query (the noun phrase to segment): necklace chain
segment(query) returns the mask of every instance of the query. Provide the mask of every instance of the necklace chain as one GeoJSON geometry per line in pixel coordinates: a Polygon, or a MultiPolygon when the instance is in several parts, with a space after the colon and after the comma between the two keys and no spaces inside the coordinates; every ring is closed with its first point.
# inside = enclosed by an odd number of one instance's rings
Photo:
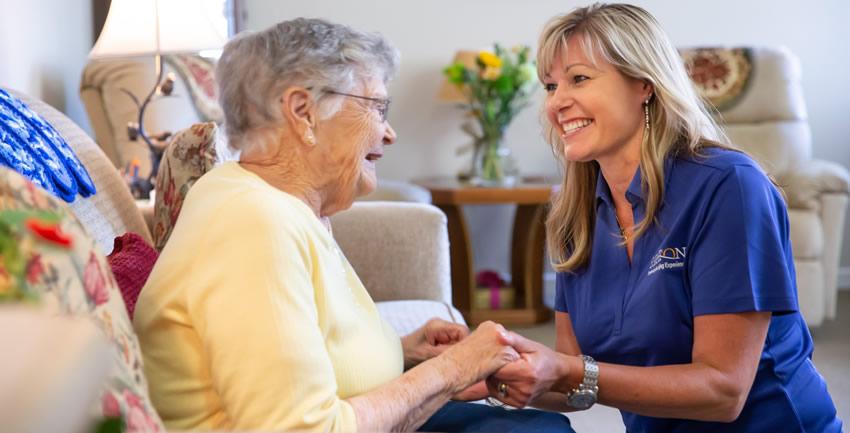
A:
{"type": "Polygon", "coordinates": [[[624,227],[615,211],[615,217],[618,227],[621,236],[626,243],[629,239],[627,235],[624,227]]]}

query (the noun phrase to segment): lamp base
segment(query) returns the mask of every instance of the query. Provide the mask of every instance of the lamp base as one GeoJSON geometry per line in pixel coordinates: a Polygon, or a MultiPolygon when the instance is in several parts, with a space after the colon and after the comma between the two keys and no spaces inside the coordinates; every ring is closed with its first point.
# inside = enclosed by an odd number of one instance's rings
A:
{"type": "Polygon", "coordinates": [[[132,180],[128,182],[132,193],[134,197],[147,199],[154,187],[153,182],[156,178],[161,157],[167,144],[165,141],[171,134],[167,132],[156,136],[150,136],[146,133],[144,125],[144,113],[149,103],[160,97],[170,96],[174,88],[174,73],[169,73],[163,80],[162,57],[158,51],[155,56],[156,83],[144,100],[140,102],[138,98],[130,91],[124,88],[119,89],[131,98],[138,108],[138,122],[128,122],[127,132],[130,139],[134,141],[140,137],[148,145],[151,161],[151,170],[149,176],[143,179],[138,177],[134,170],[132,180]]]}
{"type": "Polygon", "coordinates": [[[136,199],[149,199],[152,191],[154,187],[153,183],[149,179],[143,178],[137,178],[131,182],[129,186],[132,196],[136,199]]]}

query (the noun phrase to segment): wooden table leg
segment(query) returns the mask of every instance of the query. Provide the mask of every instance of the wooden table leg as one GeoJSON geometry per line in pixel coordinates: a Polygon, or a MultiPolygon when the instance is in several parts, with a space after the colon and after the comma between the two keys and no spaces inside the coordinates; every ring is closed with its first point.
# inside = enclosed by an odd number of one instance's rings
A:
{"type": "Polygon", "coordinates": [[[475,287],[471,250],[471,244],[464,214],[460,205],[439,205],[438,207],[446,214],[450,246],[452,293],[452,301],[454,306],[463,314],[467,321],[471,322],[470,312],[472,308],[472,298],[475,287]]]}
{"type": "Polygon", "coordinates": [[[516,308],[527,310],[534,323],[542,322],[549,318],[549,312],[543,304],[543,264],[545,236],[544,220],[545,216],[545,205],[541,204],[518,205],[515,216],[513,230],[511,267],[514,287],[516,291],[515,298],[517,303],[516,308]]]}

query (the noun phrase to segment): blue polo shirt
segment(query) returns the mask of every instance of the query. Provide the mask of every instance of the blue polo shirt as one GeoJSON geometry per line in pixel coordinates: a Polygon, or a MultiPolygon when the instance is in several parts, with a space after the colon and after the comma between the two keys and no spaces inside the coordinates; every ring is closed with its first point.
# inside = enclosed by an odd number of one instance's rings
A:
{"type": "MultiPolygon", "coordinates": [[[[665,196],[655,224],[635,241],[632,264],[621,241],[609,187],[600,173],[597,184],[597,211],[590,264],[573,273],[558,273],[555,309],[569,314],[581,351],[601,362],[635,366],[650,366],[691,363],[695,315],[766,311],[773,313],[752,389],[740,417],[731,424],[647,417],[621,410],[628,432],[839,432],[843,428],[825,383],[811,361],[813,342],[799,310],[788,218],[784,199],[754,161],[742,153],[719,149],[707,149],[701,158],[669,158],[665,164],[665,196]]],[[[625,195],[633,208],[635,222],[643,220],[646,210],[639,169],[625,195]]]]}

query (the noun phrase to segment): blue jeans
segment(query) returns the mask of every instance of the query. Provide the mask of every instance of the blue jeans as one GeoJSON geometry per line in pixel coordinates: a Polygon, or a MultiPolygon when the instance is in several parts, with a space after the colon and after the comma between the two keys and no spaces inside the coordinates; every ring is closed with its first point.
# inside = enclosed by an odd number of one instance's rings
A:
{"type": "Polygon", "coordinates": [[[510,410],[480,404],[450,401],[427,420],[418,430],[422,432],[469,433],[507,433],[540,432],[575,433],[570,424],[569,419],[561,414],[532,409],[510,410]]]}

